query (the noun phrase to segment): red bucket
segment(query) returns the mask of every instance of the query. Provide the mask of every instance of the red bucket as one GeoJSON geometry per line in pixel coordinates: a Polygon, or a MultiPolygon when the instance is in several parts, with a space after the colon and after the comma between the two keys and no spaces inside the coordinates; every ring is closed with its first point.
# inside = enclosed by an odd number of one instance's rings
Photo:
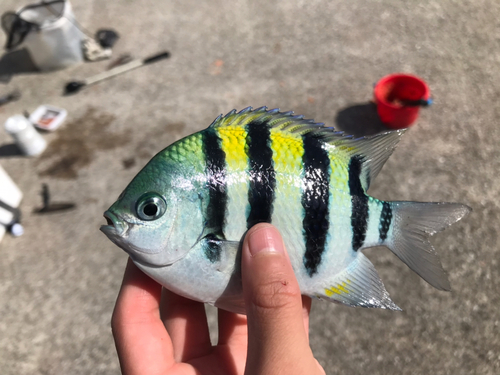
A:
{"type": "Polygon", "coordinates": [[[388,127],[394,129],[399,129],[408,127],[417,119],[419,111],[421,105],[413,104],[422,101],[428,101],[430,96],[430,91],[426,83],[421,79],[415,76],[404,74],[393,74],[384,77],[378,81],[374,89],[374,99],[377,106],[377,112],[382,122],[388,127]]]}

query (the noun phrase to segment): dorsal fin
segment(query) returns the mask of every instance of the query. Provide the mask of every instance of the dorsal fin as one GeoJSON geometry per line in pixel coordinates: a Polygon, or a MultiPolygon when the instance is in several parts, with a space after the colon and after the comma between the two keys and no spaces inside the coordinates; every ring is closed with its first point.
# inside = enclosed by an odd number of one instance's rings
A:
{"type": "Polygon", "coordinates": [[[357,156],[361,164],[361,173],[360,180],[365,191],[369,188],[370,184],[378,174],[387,160],[394,150],[405,130],[390,131],[367,137],[355,138],[340,131],[335,131],[334,127],[324,127],[324,123],[317,123],[312,120],[305,119],[301,116],[296,116],[292,111],[286,112],[281,112],[277,109],[268,110],[266,106],[255,109],[248,107],[238,112],[234,109],[224,116],[220,115],[213,121],[210,127],[245,126],[251,122],[265,122],[272,128],[278,128],[282,131],[297,134],[313,133],[322,141],[338,149],[349,157],[357,156]]]}
{"type": "Polygon", "coordinates": [[[267,107],[261,107],[254,110],[252,107],[248,107],[238,112],[234,109],[224,116],[221,115],[214,120],[210,126],[215,128],[229,126],[245,126],[249,123],[254,121],[261,122],[266,122],[272,128],[279,127],[280,129],[292,132],[307,132],[312,130],[323,129],[323,123],[316,123],[312,120],[303,119],[303,116],[295,116],[293,111],[285,112],[279,112],[279,109],[268,110],[267,107]]]}
{"type": "Polygon", "coordinates": [[[393,152],[400,140],[406,129],[391,131],[367,137],[355,138],[351,136],[339,135],[333,134],[329,135],[325,135],[325,141],[330,144],[336,147],[341,147],[351,157],[358,156],[361,163],[361,173],[360,180],[365,191],[369,189],[370,184],[376,177],[389,157],[393,152]]]}

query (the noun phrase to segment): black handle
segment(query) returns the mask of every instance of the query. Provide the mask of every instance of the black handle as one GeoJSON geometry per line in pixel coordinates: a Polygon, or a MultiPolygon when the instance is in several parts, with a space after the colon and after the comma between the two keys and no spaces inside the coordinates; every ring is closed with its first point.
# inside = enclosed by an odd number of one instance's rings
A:
{"type": "Polygon", "coordinates": [[[403,106],[407,106],[411,107],[416,106],[428,107],[429,106],[433,103],[431,98],[427,99],[409,100],[400,100],[403,106]]]}
{"type": "Polygon", "coordinates": [[[145,59],[143,61],[144,64],[148,64],[156,62],[160,60],[165,59],[170,57],[170,53],[167,51],[160,53],[145,59]]]}
{"type": "Polygon", "coordinates": [[[0,207],[9,212],[12,213],[13,217],[10,223],[2,223],[5,225],[10,225],[14,223],[19,222],[21,217],[21,213],[19,209],[17,208],[12,207],[6,203],[0,200],[0,207]]]}

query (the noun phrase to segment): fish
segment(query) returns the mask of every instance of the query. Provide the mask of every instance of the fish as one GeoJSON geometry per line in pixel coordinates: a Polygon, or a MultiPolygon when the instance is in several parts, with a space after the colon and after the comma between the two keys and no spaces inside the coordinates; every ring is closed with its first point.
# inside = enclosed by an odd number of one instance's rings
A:
{"type": "Polygon", "coordinates": [[[281,232],[302,294],[348,306],[400,310],[390,297],[373,264],[363,253],[364,249],[377,246],[386,246],[412,270],[438,290],[450,290],[450,283],[429,237],[461,219],[471,211],[471,207],[458,203],[434,203],[379,200],[367,194],[368,189],[406,130],[389,131],[372,136],[357,138],[290,112],[282,112],[278,109],[248,107],[238,112],[233,110],[216,118],[209,127],[177,141],[155,155],[128,185],[115,202],[104,214],[107,224],[99,228],[111,241],[124,250],[141,270],[169,290],[182,296],[237,313],[245,313],[241,281],[241,243],[247,230],[258,223],[271,223],[281,232]]]}

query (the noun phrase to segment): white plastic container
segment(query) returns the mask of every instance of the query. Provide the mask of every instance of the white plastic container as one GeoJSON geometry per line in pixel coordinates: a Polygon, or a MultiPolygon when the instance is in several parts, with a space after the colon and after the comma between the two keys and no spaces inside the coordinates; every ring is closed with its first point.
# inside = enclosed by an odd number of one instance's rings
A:
{"type": "Polygon", "coordinates": [[[41,105],[30,115],[29,119],[34,126],[40,129],[48,131],[53,131],[58,128],[65,119],[67,115],[67,111],[64,109],[51,106],[47,105],[41,105]]]}
{"type": "Polygon", "coordinates": [[[8,118],[5,124],[6,131],[12,136],[20,150],[27,156],[36,156],[42,153],[45,149],[47,145],[45,140],[36,130],[30,121],[22,115],[15,115],[8,118]]]}
{"type": "Polygon", "coordinates": [[[30,32],[25,38],[21,46],[26,48],[29,52],[34,63],[41,71],[49,71],[61,69],[83,62],[83,55],[81,44],[85,36],[79,28],[74,16],[69,0],[51,5],[50,4],[44,5],[42,1],[38,7],[25,7],[18,11],[18,12],[24,20],[39,25],[39,30],[35,32],[30,32]],[[58,17],[53,14],[61,15],[58,17]]]}
{"type": "MultiPolygon", "coordinates": [[[[22,197],[22,193],[9,176],[0,165],[0,200],[10,206],[16,208],[18,207],[21,201],[22,197]]],[[[6,231],[5,225],[10,224],[13,218],[12,212],[6,210],[0,207],[0,242],[3,237],[6,231]]]]}

